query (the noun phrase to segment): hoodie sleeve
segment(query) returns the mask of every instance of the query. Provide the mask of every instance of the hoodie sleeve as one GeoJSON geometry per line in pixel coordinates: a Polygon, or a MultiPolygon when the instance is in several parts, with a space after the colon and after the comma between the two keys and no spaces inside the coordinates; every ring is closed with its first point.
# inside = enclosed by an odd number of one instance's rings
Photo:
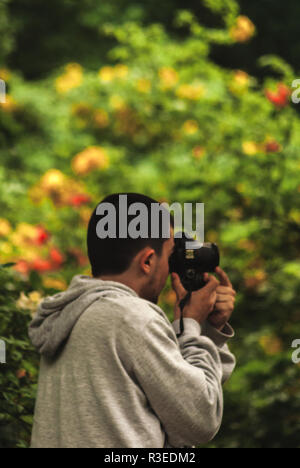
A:
{"type": "Polygon", "coordinates": [[[157,316],[148,322],[139,340],[139,349],[136,355],[134,368],[136,376],[147,397],[152,408],[160,420],[168,437],[168,443],[173,447],[184,447],[207,443],[215,436],[220,427],[223,414],[223,394],[222,390],[223,370],[220,351],[216,344],[207,336],[201,335],[201,326],[195,321],[190,319],[185,327],[185,331],[178,341],[172,326],[161,317],[157,316]]]}
{"type": "MultiPolygon", "coordinates": [[[[199,334],[206,336],[212,340],[218,349],[222,365],[222,384],[224,384],[230,377],[236,365],[236,360],[234,356],[230,351],[227,344],[228,340],[234,337],[235,333],[229,323],[226,324],[221,332],[212,326],[206,321],[201,324],[201,327],[194,319],[188,318],[184,318],[184,327],[187,328],[187,332],[191,333],[194,328],[195,331],[199,330],[199,334]]],[[[179,340],[180,347],[183,357],[186,357],[184,334],[179,340]]],[[[175,320],[172,324],[175,333],[179,333],[180,329],[180,320],[175,320]]]]}

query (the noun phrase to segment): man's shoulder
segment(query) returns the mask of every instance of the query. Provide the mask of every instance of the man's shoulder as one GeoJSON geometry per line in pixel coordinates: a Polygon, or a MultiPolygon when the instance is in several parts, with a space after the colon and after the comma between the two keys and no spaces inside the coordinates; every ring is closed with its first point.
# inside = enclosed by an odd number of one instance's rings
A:
{"type": "Polygon", "coordinates": [[[101,298],[93,304],[89,312],[89,320],[96,324],[104,321],[108,321],[118,326],[137,330],[141,331],[148,323],[154,320],[162,321],[167,321],[165,314],[160,307],[146,300],[139,297],[126,295],[108,295],[101,298]]]}

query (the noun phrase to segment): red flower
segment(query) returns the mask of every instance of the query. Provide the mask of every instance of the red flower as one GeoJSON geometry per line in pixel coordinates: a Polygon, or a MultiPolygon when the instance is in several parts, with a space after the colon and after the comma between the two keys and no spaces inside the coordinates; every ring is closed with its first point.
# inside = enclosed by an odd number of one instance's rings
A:
{"type": "Polygon", "coordinates": [[[36,260],[32,262],[31,266],[31,270],[32,269],[41,273],[44,272],[53,270],[52,269],[52,264],[49,260],[45,260],[40,258],[37,258],[36,260]]]}
{"type": "Polygon", "coordinates": [[[57,248],[53,247],[50,251],[50,258],[52,265],[54,268],[58,267],[64,262],[64,258],[62,254],[57,248]]]}
{"type": "Polygon", "coordinates": [[[291,93],[289,88],[284,84],[280,82],[277,86],[277,92],[275,92],[268,90],[265,91],[266,96],[270,102],[272,102],[276,107],[281,108],[286,107],[289,103],[289,97],[291,93]]]}
{"type": "Polygon", "coordinates": [[[77,194],[70,197],[69,204],[74,207],[80,207],[81,205],[89,203],[91,200],[90,196],[83,194],[77,194]]]}
{"type": "Polygon", "coordinates": [[[43,227],[38,226],[37,229],[37,234],[36,241],[35,241],[37,245],[41,245],[45,244],[48,240],[50,236],[49,235],[43,227]]]}
{"type": "Polygon", "coordinates": [[[278,142],[274,141],[269,141],[271,142],[266,143],[265,147],[265,151],[269,153],[273,152],[277,152],[281,151],[282,147],[281,146],[278,142]]]}

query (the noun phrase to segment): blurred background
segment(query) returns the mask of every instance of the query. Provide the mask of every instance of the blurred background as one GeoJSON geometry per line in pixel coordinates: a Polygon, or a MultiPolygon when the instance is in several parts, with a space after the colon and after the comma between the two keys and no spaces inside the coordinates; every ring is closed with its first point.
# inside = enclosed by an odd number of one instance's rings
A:
{"type": "MultiPolygon", "coordinates": [[[[209,448],[276,448],[299,447],[300,417],[300,367],[292,359],[292,341],[300,338],[300,200],[300,132],[299,107],[291,100],[293,80],[300,78],[298,27],[300,4],[292,0],[252,0],[187,0],[183,3],[178,0],[150,0],[80,1],[0,0],[0,79],[6,83],[6,102],[0,104],[0,289],[0,339],[6,340],[7,364],[0,364],[0,447],[25,447],[29,445],[39,360],[27,337],[27,326],[42,297],[65,290],[75,274],[90,274],[85,242],[87,224],[93,208],[109,193],[127,191],[141,192],[162,202],[205,202],[205,241],[218,243],[221,253],[221,263],[238,293],[235,311],[231,322],[237,333],[230,346],[237,358],[237,369],[225,387],[225,410],[223,426],[209,448]]],[[[175,297],[168,282],[159,304],[171,317],[175,297]]]]}

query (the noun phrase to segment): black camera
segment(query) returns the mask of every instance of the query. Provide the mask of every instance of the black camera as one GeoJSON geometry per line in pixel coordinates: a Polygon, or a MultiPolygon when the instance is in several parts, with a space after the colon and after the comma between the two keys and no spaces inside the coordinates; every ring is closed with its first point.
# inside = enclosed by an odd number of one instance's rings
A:
{"type": "Polygon", "coordinates": [[[220,258],[218,246],[214,243],[200,243],[182,232],[176,234],[174,239],[175,243],[175,249],[169,260],[170,273],[174,272],[178,274],[182,284],[187,291],[190,292],[198,290],[205,286],[206,283],[203,278],[204,272],[214,272],[216,267],[219,266],[220,258]]]}

